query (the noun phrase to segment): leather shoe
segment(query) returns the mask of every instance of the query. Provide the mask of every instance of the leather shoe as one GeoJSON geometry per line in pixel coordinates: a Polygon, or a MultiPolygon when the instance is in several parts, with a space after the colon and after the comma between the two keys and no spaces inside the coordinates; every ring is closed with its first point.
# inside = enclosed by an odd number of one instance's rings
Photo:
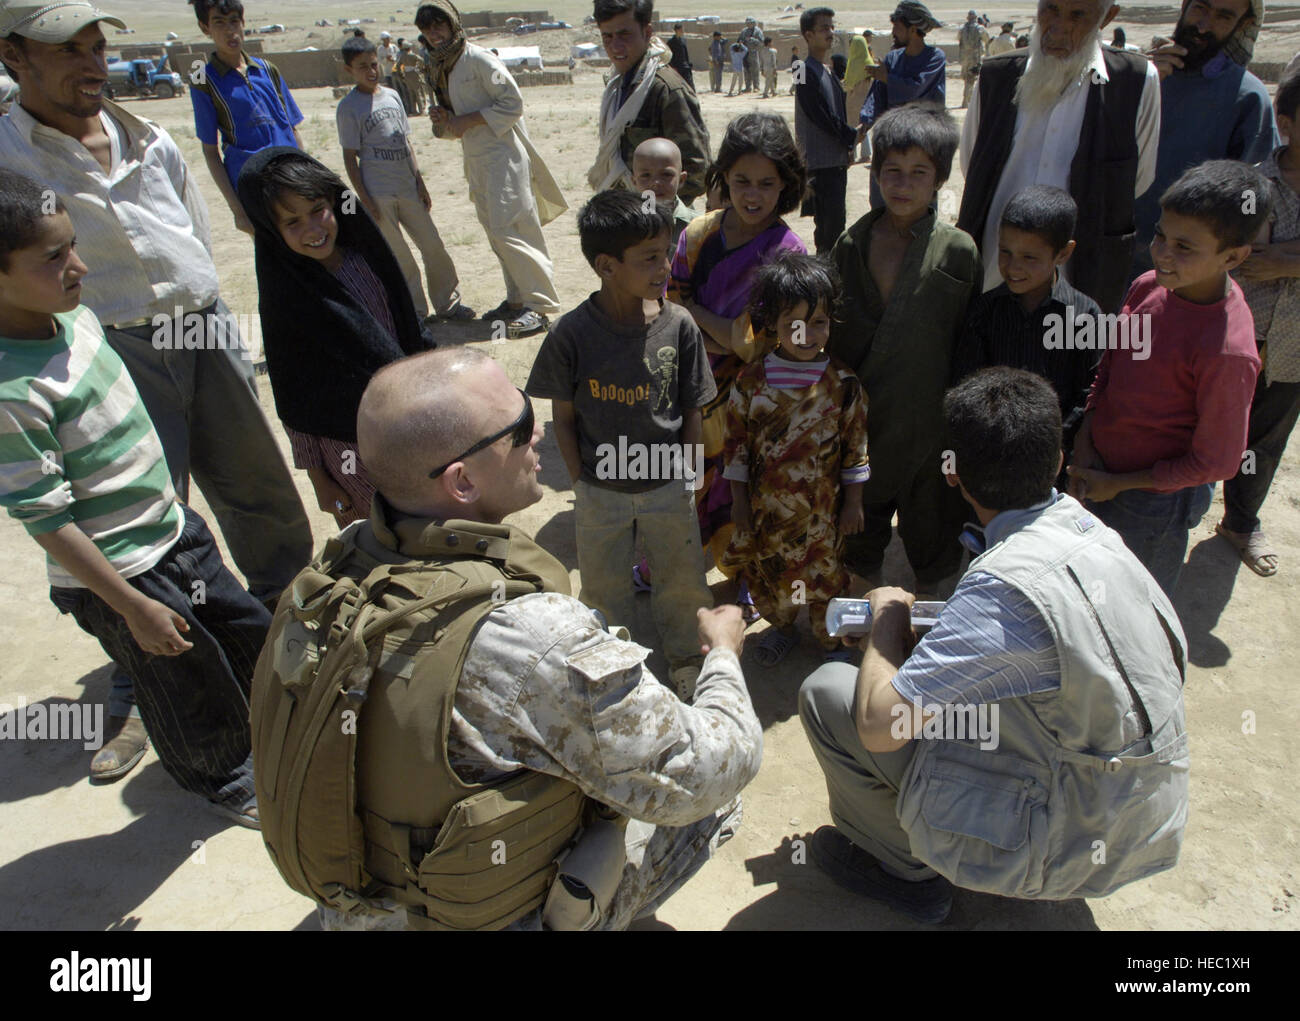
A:
{"type": "Polygon", "coordinates": [[[148,747],[148,737],[142,720],[137,717],[112,717],[110,723],[119,722],[120,727],[114,737],[98,750],[90,763],[90,777],[92,782],[105,783],[115,781],[125,776],[141,761],[148,747]]]}
{"type": "Polygon", "coordinates": [[[853,843],[834,826],[823,826],[814,833],[810,842],[813,861],[842,887],[886,905],[916,921],[925,924],[937,924],[945,920],[951,912],[953,897],[953,885],[941,876],[914,882],[897,878],[884,871],[874,857],[853,843]]]}

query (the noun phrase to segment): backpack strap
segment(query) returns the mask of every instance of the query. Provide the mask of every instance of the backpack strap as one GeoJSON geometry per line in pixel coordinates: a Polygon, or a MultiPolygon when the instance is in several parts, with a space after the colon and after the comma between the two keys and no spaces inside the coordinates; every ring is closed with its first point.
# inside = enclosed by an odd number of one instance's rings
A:
{"type": "Polygon", "coordinates": [[[206,95],[213,105],[223,150],[236,144],[236,135],[231,111],[228,103],[218,88],[213,84],[209,75],[205,72],[198,81],[191,81],[192,88],[206,95]]]}

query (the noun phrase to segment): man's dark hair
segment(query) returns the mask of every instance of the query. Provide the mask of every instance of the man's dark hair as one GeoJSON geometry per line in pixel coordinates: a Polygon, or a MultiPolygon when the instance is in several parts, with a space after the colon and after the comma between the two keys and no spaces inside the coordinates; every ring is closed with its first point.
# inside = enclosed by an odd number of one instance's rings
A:
{"type": "Polygon", "coordinates": [[[823,16],[834,18],[836,12],[828,7],[820,6],[807,9],[801,13],[799,23],[800,34],[803,35],[812,30],[818,17],[823,16]]]}
{"type": "Polygon", "coordinates": [[[365,39],[365,32],[362,28],[357,28],[353,30],[353,34],[354,38],[359,39],[365,39]]]}
{"type": "Polygon", "coordinates": [[[945,445],[955,457],[955,469],[966,492],[983,508],[996,511],[1027,508],[1048,499],[1057,476],[1062,444],[1061,420],[1058,397],[1050,384],[1036,373],[1002,366],[981,370],[946,392],[943,403],[945,445]]]}
{"type": "Polygon", "coordinates": [[[1300,109],[1300,66],[1282,78],[1275,97],[1275,108],[1278,115],[1286,116],[1295,120],[1300,109]]]}
{"type": "Polygon", "coordinates": [[[1123,48],[1126,44],[1126,31],[1121,27],[1114,28],[1112,44],[1114,48],[1123,48]]]}
{"type": "Polygon", "coordinates": [[[766,332],[774,335],[780,317],[803,302],[807,304],[807,314],[810,318],[820,302],[825,302],[827,313],[834,318],[840,290],[840,281],[835,269],[826,261],[818,257],[784,250],[755,273],[750,293],[749,311],[751,324],[755,333],[766,332]]]}
{"type": "Polygon", "coordinates": [[[715,30],[713,33],[713,38],[721,38],[721,32],[715,30]]]}
{"type": "Polygon", "coordinates": [[[636,22],[643,26],[649,26],[653,20],[653,0],[595,0],[593,8],[593,15],[597,25],[607,21],[629,11],[633,11],[636,22]]]}
{"type": "Polygon", "coordinates": [[[887,111],[876,123],[872,132],[872,172],[878,174],[887,156],[893,152],[902,152],[914,147],[921,148],[935,166],[937,175],[936,184],[941,186],[951,175],[952,161],[960,143],[960,132],[955,121],[940,104],[925,102],[913,102],[887,111]]]}
{"type": "Polygon", "coordinates": [[[187,0],[195,9],[196,18],[199,24],[207,27],[211,13],[224,14],[237,14],[242,21],[245,15],[244,5],[241,0],[187,0]]]}
{"type": "Polygon", "coordinates": [[[656,202],[648,207],[642,195],[619,189],[611,189],[595,194],[578,213],[577,223],[583,254],[594,269],[596,257],[601,254],[610,255],[621,262],[628,248],[663,234],[671,238],[673,223],[673,206],[666,202],[656,202]]]}
{"type": "Polygon", "coordinates": [[[350,67],[353,61],[364,54],[378,52],[374,42],[367,39],[354,37],[345,41],[341,50],[342,58],[345,65],[350,67]]]}
{"type": "Polygon", "coordinates": [[[1211,229],[1219,243],[1219,250],[1247,245],[1253,242],[1268,217],[1272,205],[1271,192],[1267,180],[1252,166],[1232,160],[1211,160],[1187,170],[1160,197],[1160,209],[1197,219],[1211,229]]]}
{"type": "Polygon", "coordinates": [[[255,181],[265,209],[273,216],[273,207],[277,204],[282,193],[287,191],[309,200],[314,200],[323,198],[335,203],[347,188],[341,178],[331,170],[313,159],[291,154],[270,160],[255,181]]]}
{"type": "Polygon", "coordinates": [[[1059,253],[1073,239],[1077,218],[1077,204],[1069,193],[1058,187],[1042,185],[1032,185],[1015,192],[1002,213],[1001,224],[1038,236],[1048,244],[1054,253],[1059,253]]]}
{"type": "MultiPolygon", "coordinates": [[[[7,169],[0,169],[0,271],[9,272],[9,254],[30,247],[39,233],[42,219],[49,214],[49,192],[32,179],[7,169]]],[[[64,212],[64,204],[54,195],[54,212],[64,212]]]]}
{"type": "Polygon", "coordinates": [[[736,117],[728,124],[715,161],[706,172],[706,186],[709,191],[718,188],[724,201],[730,200],[726,176],[738,160],[751,153],[763,156],[774,162],[784,186],[777,202],[777,215],[784,215],[800,205],[807,185],[807,170],[805,161],[784,118],[776,114],[750,113],[736,117]]]}
{"type": "Polygon", "coordinates": [[[685,31],[684,30],[684,23],[680,22],[676,22],[673,27],[674,32],[681,30],[685,31]]]}

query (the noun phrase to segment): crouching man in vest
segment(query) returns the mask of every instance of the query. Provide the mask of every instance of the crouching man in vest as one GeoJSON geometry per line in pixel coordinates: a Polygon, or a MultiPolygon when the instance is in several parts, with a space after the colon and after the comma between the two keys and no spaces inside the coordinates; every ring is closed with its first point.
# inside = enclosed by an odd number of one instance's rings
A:
{"type": "Polygon", "coordinates": [[[690,877],[740,823],[739,794],[759,770],[763,737],[738,664],[745,626],[735,606],[699,613],[705,655],[693,706],[682,703],[643,666],[648,651],[606,630],[596,614],[570,595],[566,568],[502,519],[540,500],[538,441],[531,403],[490,357],[455,347],[397,361],[373,375],[360,402],[357,433],[360,456],[378,491],[369,518],[342,531],[282,597],[255,675],[251,712],[264,843],[288,885],[318,901],[325,928],[621,928],[650,913],[690,877]]]}
{"type": "Polygon", "coordinates": [[[889,587],[872,591],[873,624],[860,669],[829,663],[807,678],[800,691],[799,714],[826,778],[833,826],[822,827],[811,840],[813,859],[840,884],[923,922],[938,923],[950,913],[954,885],[1010,897],[1045,899],[1097,896],[1176,864],[1188,812],[1188,756],[1182,692],[1186,643],[1172,605],[1119,537],[1070,497],[1052,490],[1062,460],[1059,403],[1049,383],[1026,371],[998,368],[982,371],[948,392],[944,403],[945,423],[956,472],[948,477],[970,504],[982,528],[967,527],[975,557],[932,630],[913,648],[909,594],[889,587]]]}

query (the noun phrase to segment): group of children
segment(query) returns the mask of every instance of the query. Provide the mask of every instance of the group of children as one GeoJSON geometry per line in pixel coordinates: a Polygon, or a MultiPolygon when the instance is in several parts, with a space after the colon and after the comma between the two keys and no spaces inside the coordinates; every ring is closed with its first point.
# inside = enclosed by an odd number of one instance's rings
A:
{"type": "MultiPolygon", "coordinates": [[[[1135,281],[1120,317],[1108,316],[1067,281],[1077,210],[1068,192],[1035,185],[1015,195],[1001,218],[998,258],[1003,284],[980,295],[981,263],[974,239],[936,217],[935,206],[960,141],[954,120],[939,107],[916,103],[887,113],[873,129],[874,170],[884,203],[844,232],[826,261],[811,257],[781,217],[796,207],[808,175],[782,118],[752,113],[731,121],[708,179],[723,205],[691,220],[676,239],[670,208],[616,193],[597,194],[578,218],[584,251],[601,280],[601,290],[559,322],[537,356],[527,392],[554,400],[557,439],[575,485],[579,561],[584,599],[621,623],[634,619],[625,571],[638,538],[647,552],[634,581],[651,592],[654,616],[678,691],[688,694],[693,673],[693,611],[704,597],[705,552],[740,585],[739,601],[771,624],[754,652],[762,665],[778,664],[796,643],[795,617],[806,604],[813,634],[828,658],[846,658],[847,650],[825,632],[825,605],[849,588],[849,571],[877,581],[894,516],[921,593],[935,592],[962,562],[961,534],[975,520],[957,485],[961,467],[946,463],[940,420],[944,390],[979,369],[1002,364],[1032,370],[1053,383],[1064,421],[1060,483],[1118,531],[1166,592],[1173,594],[1191,527],[1207,509],[1212,484],[1238,474],[1259,362],[1250,310],[1229,274],[1245,261],[1270,212],[1269,188],[1254,168],[1218,160],[1189,170],[1162,198],[1163,217],[1153,249],[1157,269],[1135,281]],[[683,501],[678,479],[638,480],[598,473],[601,445],[675,442],[701,453],[693,508],[683,501]],[[658,372],[666,337],[671,373],[658,372]],[[1242,194],[1261,197],[1243,212],[1242,194]]],[[[661,186],[655,199],[676,198],[661,186]]]]}
{"type": "MultiPolygon", "coordinates": [[[[976,242],[934,213],[958,144],[957,127],[945,110],[916,103],[888,112],[873,128],[873,166],[884,204],[846,229],[826,261],[811,257],[782,217],[797,207],[808,183],[804,161],[782,117],[748,113],[730,122],[708,180],[722,205],[688,221],[675,193],[685,177],[675,145],[657,138],[637,149],[632,176],[647,193],[599,192],[577,217],[582,250],[600,281],[599,290],[555,323],[536,357],[526,392],[552,401],[556,438],[574,486],[583,598],[615,623],[631,623],[635,605],[627,571],[642,544],[656,625],[678,692],[689,699],[700,662],[694,610],[710,603],[705,552],[740,583],[740,599],[771,624],[755,652],[761,664],[779,664],[796,642],[795,617],[806,604],[814,635],[828,658],[848,655],[823,626],[827,601],[847,591],[850,570],[870,580],[879,572],[894,512],[920,590],[931,590],[960,565],[959,535],[967,520],[939,427],[942,395],[951,382],[991,364],[1040,372],[1056,387],[1067,431],[1062,448],[1070,490],[1117,530],[1167,592],[1177,583],[1190,527],[1205,512],[1213,483],[1237,475],[1260,364],[1253,311],[1229,274],[1248,260],[1278,198],[1293,214],[1274,237],[1291,240],[1297,202],[1289,148],[1275,155],[1273,176],[1224,160],[1192,168],[1164,194],[1151,271],[1134,281],[1121,316],[1126,343],[1052,344],[1094,316],[1093,338],[1104,338],[1097,306],[1067,283],[1075,210],[1067,193],[1037,186],[1015,196],[1001,218],[998,259],[1004,283],[982,296],[976,242]],[[643,467],[676,446],[678,471],[667,478],[643,467]]],[[[227,572],[201,519],[175,499],[154,430],[127,373],[79,296],[81,264],[67,215],[34,182],[7,172],[0,184],[0,399],[6,440],[0,460],[0,500],[48,552],[52,598],[135,677],[154,670],[169,680],[140,689],[143,717],[170,774],[247,824],[252,793],[246,713],[248,682],[270,616],[227,572]]],[[[254,235],[272,389],[299,462],[340,525],[365,515],[372,492],[355,449],[359,397],[374,370],[431,344],[381,221],[345,208],[354,192],[367,210],[391,196],[366,171],[368,151],[399,150],[405,113],[385,102],[370,47],[347,50],[358,89],[339,111],[354,189],[297,148],[273,145],[247,154],[235,198],[254,235]]],[[[1267,339],[1291,365],[1297,352],[1286,313],[1291,273],[1252,284],[1252,301],[1271,302],[1267,339]]],[[[1279,90],[1279,114],[1289,128],[1300,104],[1300,77],[1279,90]]],[[[408,145],[403,189],[426,203],[408,145]]]]}

